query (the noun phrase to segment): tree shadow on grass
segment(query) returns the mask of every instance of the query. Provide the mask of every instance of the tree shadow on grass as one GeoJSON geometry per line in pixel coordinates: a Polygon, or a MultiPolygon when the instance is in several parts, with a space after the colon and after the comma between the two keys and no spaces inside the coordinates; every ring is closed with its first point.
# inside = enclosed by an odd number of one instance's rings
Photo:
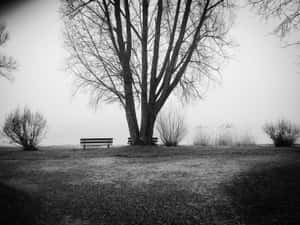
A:
{"type": "Polygon", "coordinates": [[[239,217],[239,219],[244,224],[285,225],[300,224],[300,165],[299,164],[291,164],[264,169],[262,168],[253,170],[240,174],[233,179],[230,183],[225,186],[225,191],[231,199],[232,206],[234,210],[239,217]]]}
{"type": "Polygon", "coordinates": [[[29,195],[24,192],[15,189],[5,184],[1,183],[0,184],[0,224],[15,225],[38,225],[39,206],[38,202],[29,195]]]}

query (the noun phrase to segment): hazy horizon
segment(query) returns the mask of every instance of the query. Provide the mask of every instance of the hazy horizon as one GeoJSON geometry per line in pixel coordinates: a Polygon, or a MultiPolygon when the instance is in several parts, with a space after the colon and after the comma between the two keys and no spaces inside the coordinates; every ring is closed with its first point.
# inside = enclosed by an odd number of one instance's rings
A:
{"type": "MultiPolygon", "coordinates": [[[[0,125],[2,125],[7,114],[17,108],[27,106],[34,111],[39,111],[45,116],[48,122],[48,133],[41,145],[79,144],[80,137],[113,137],[116,144],[126,144],[128,132],[125,114],[118,104],[107,105],[103,104],[96,107],[89,105],[89,95],[82,92],[73,96],[74,88],[72,75],[64,70],[67,53],[64,47],[63,26],[59,13],[60,1],[33,0],[0,17],[0,21],[5,21],[10,38],[2,50],[5,54],[16,58],[18,69],[13,71],[14,81],[10,82],[4,79],[0,79],[0,108],[0,125]]],[[[195,100],[184,106],[178,104],[185,116],[189,131],[189,135],[183,143],[191,144],[195,129],[199,126],[203,126],[214,129],[223,124],[229,123],[234,125],[237,129],[249,131],[256,139],[256,143],[270,143],[269,139],[263,132],[261,127],[267,121],[274,121],[282,117],[300,125],[300,110],[299,103],[300,95],[298,88],[300,81],[300,67],[297,47],[282,48],[283,42],[277,37],[270,34],[276,25],[276,21],[271,21],[266,22],[247,7],[236,9],[236,16],[234,24],[230,32],[230,37],[239,45],[232,48],[229,53],[232,57],[223,66],[221,71],[222,79],[221,84],[212,82],[203,100],[195,100]]],[[[300,36],[299,32],[291,35],[290,40],[300,36]]],[[[1,139],[0,144],[5,143],[1,139]]]]}

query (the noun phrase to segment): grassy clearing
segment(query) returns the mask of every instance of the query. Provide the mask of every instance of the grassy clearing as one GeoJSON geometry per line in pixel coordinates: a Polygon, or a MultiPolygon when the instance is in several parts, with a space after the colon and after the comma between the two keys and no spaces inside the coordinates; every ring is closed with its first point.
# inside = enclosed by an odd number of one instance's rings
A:
{"type": "Polygon", "coordinates": [[[103,149],[83,151],[78,149],[58,149],[45,148],[39,152],[23,152],[12,149],[0,149],[0,188],[1,192],[0,209],[2,213],[0,220],[0,224],[54,224],[58,225],[71,224],[222,224],[300,224],[300,194],[299,190],[300,178],[300,153],[298,149],[250,148],[208,148],[186,147],[169,148],[161,147],[120,147],[109,150],[103,149]]]}

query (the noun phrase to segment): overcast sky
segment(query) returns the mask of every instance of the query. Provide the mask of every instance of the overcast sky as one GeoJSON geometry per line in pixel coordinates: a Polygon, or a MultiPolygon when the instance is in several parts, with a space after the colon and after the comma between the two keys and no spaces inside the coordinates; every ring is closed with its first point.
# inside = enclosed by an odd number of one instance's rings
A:
{"type": "MultiPolygon", "coordinates": [[[[47,145],[72,144],[78,144],[80,137],[114,137],[117,144],[125,143],[128,136],[127,126],[124,111],[117,105],[101,105],[96,108],[89,105],[89,98],[87,94],[72,95],[74,88],[71,75],[64,70],[64,63],[67,55],[63,42],[63,28],[58,11],[59,5],[59,0],[33,0],[2,16],[10,35],[10,39],[1,51],[16,58],[18,70],[13,73],[15,79],[12,83],[1,78],[0,83],[0,124],[2,124],[6,115],[17,107],[27,106],[44,114],[48,121],[48,134],[42,144],[47,145]]],[[[203,100],[195,101],[185,107],[184,111],[189,130],[189,136],[185,142],[190,144],[196,126],[206,126],[213,128],[225,123],[231,123],[239,129],[248,130],[255,136],[258,143],[268,143],[268,139],[260,129],[264,122],[285,118],[300,124],[300,109],[299,104],[300,94],[298,90],[300,83],[298,48],[281,48],[282,44],[278,38],[269,34],[275,26],[274,21],[265,22],[248,8],[237,9],[235,23],[231,30],[230,35],[238,45],[231,50],[232,58],[223,67],[221,74],[223,83],[211,85],[203,100]]],[[[291,35],[291,38],[300,37],[300,33],[291,35]]]]}

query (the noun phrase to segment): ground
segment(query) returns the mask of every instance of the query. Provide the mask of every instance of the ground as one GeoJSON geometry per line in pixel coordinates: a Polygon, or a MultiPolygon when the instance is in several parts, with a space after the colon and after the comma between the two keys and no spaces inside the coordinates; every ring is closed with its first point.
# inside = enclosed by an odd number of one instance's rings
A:
{"type": "Polygon", "coordinates": [[[31,225],[49,225],[130,224],[228,224],[251,225],[255,224],[274,225],[300,224],[300,149],[296,148],[277,149],[268,147],[230,148],[206,148],[183,146],[177,148],[157,147],[119,147],[108,149],[95,149],[84,151],[79,149],[63,148],[44,148],[37,152],[24,152],[17,149],[0,148],[0,224],[31,225]]]}

